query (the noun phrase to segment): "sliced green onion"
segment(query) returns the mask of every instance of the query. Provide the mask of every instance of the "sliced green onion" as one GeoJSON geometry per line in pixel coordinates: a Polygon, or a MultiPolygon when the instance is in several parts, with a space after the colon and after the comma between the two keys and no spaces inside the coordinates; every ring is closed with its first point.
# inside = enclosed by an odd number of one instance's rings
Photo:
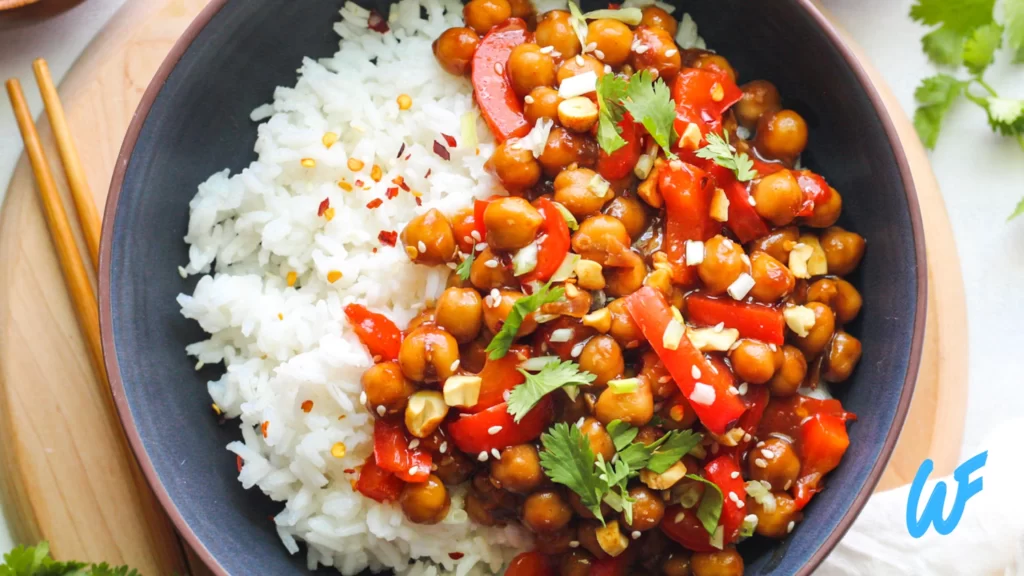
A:
{"type": "Polygon", "coordinates": [[[686,509],[692,508],[698,504],[701,498],[702,493],[699,487],[700,484],[693,482],[688,482],[683,488],[678,501],[681,506],[686,509]]]}
{"type": "Polygon", "coordinates": [[[678,346],[685,334],[685,326],[674,317],[668,324],[663,335],[662,341],[663,347],[669,350],[676,350],[678,346]]]}
{"type": "Polygon", "coordinates": [[[621,379],[611,380],[607,382],[608,387],[615,393],[619,395],[633,393],[638,389],[639,383],[639,378],[627,378],[625,379],[621,379]]]}
{"type": "Polygon", "coordinates": [[[581,46],[586,46],[587,42],[588,27],[584,17],[576,3],[571,0],[569,0],[568,5],[570,13],[570,24],[574,31],[580,42],[581,46]]]}
{"type": "Polygon", "coordinates": [[[553,361],[560,361],[560,358],[556,356],[541,356],[528,359],[519,364],[519,368],[531,372],[539,372],[549,363],[553,361]]]}
{"type": "Polygon", "coordinates": [[[551,202],[563,217],[564,218],[569,229],[574,231],[578,229],[578,222],[573,214],[562,204],[558,202],[553,201],[551,202]]]}
{"type": "Polygon", "coordinates": [[[471,149],[476,148],[478,144],[478,139],[476,123],[477,114],[475,110],[470,110],[463,114],[461,118],[461,133],[464,144],[471,149]]]}
{"type": "Polygon", "coordinates": [[[537,266],[538,250],[537,244],[534,242],[520,249],[514,256],[512,260],[514,275],[519,276],[526,274],[534,270],[537,266]]]}
{"type": "Polygon", "coordinates": [[[745,483],[745,490],[747,494],[753,498],[756,502],[762,506],[765,512],[770,513],[774,512],[776,508],[776,500],[770,489],[770,485],[767,487],[758,480],[753,480],[745,483]]]}
{"type": "Polygon", "coordinates": [[[598,174],[595,174],[588,184],[587,187],[595,196],[604,197],[607,193],[610,187],[610,183],[598,174]]]}
{"type": "Polygon", "coordinates": [[[568,253],[559,267],[555,272],[550,279],[553,282],[561,282],[566,280],[574,275],[574,269],[576,264],[580,259],[579,255],[570,252],[568,253]]]}
{"type": "Polygon", "coordinates": [[[591,11],[583,15],[585,19],[593,20],[596,19],[611,19],[618,20],[632,26],[640,24],[642,17],[642,13],[641,9],[633,7],[634,8],[610,9],[604,9],[591,11]]]}
{"type": "Polygon", "coordinates": [[[646,154],[642,154],[638,159],[637,163],[634,168],[634,173],[640,180],[645,180],[649,175],[654,163],[654,159],[650,156],[646,154]]]}
{"type": "Polygon", "coordinates": [[[556,314],[545,314],[535,313],[534,320],[539,324],[543,324],[552,321],[561,317],[560,315],[556,314]]]}
{"type": "Polygon", "coordinates": [[[711,536],[709,541],[710,545],[720,550],[723,549],[724,543],[724,529],[722,525],[719,525],[711,536]]]}
{"type": "Polygon", "coordinates": [[[740,528],[740,532],[739,536],[742,538],[747,538],[753,535],[758,523],[758,518],[755,514],[750,514],[745,516],[740,528]]]}

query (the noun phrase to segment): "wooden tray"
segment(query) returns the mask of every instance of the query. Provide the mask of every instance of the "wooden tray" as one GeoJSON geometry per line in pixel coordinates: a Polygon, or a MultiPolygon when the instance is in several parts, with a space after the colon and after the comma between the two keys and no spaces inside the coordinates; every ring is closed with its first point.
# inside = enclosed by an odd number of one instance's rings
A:
{"type": "MultiPolygon", "coordinates": [[[[28,543],[47,538],[57,558],[129,563],[149,575],[184,571],[178,557],[157,554],[153,539],[168,538],[166,527],[149,523],[151,501],[132,497],[131,469],[119,440],[122,429],[94,381],[49,238],[27,160],[23,156],[8,189],[0,219],[0,409],[4,442],[0,443],[0,488],[15,541],[28,543]]],[[[901,109],[875,72],[912,163],[926,229],[930,272],[929,312],[921,375],[906,427],[879,488],[890,488],[909,482],[923,458],[933,458],[936,476],[951,473],[959,457],[965,406],[967,375],[966,317],[962,281],[947,214],[923,149],[901,109]]],[[[169,48],[208,0],[135,0],[128,3],[81,56],[59,89],[96,201],[102,205],[122,138],[144,90],[169,48]]],[[[59,159],[45,118],[39,127],[52,165],[59,159]]]]}

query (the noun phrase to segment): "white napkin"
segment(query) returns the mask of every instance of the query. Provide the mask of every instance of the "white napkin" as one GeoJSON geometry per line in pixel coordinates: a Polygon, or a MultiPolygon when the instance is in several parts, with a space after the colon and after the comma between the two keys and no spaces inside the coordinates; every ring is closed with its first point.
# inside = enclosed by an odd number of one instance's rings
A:
{"type": "MultiPolygon", "coordinates": [[[[907,530],[906,519],[909,485],[878,494],[872,497],[850,530],[816,573],[825,576],[934,575],[1005,575],[1024,574],[1024,497],[1021,493],[1024,476],[1024,453],[1021,442],[1024,419],[1016,419],[999,425],[981,445],[965,451],[962,462],[985,450],[989,452],[985,466],[971,475],[972,479],[983,478],[983,490],[967,501],[962,519],[949,535],[940,535],[932,527],[919,539],[912,538],[907,530]]],[[[947,488],[944,518],[952,506],[957,485],[952,476],[929,480],[922,493],[920,506],[923,507],[938,480],[945,480],[947,488]]]]}

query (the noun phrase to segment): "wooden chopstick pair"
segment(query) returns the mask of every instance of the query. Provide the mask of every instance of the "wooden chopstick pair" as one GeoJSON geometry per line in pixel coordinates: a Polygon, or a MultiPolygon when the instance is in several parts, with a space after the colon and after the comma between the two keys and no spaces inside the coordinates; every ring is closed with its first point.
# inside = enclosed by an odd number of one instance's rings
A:
{"type": "MultiPolygon", "coordinates": [[[[99,331],[98,303],[84,262],[76,242],[52,172],[18,79],[12,77],[6,81],[6,87],[40,193],[50,234],[56,247],[65,281],[74,306],[78,322],[86,342],[94,370],[101,383],[107,383],[99,331]]],[[[40,58],[34,61],[33,68],[58,147],[88,251],[94,270],[98,269],[101,220],[89,187],[46,61],[40,58]]]]}

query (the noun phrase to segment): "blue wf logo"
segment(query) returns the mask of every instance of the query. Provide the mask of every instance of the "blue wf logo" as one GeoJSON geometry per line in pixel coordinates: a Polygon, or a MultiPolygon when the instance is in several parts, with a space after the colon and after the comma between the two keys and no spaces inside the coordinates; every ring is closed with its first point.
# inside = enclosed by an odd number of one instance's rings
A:
{"type": "Polygon", "coordinates": [[[906,512],[906,520],[908,531],[913,538],[920,538],[927,532],[929,525],[934,525],[936,532],[942,535],[947,535],[952,532],[962,518],[966,501],[983,490],[983,480],[981,476],[971,481],[970,475],[984,466],[987,460],[987,450],[968,460],[956,468],[953,475],[957,485],[954,503],[947,518],[942,516],[947,490],[945,481],[937,482],[920,517],[915,518],[925,484],[934,467],[932,460],[928,459],[923,462],[915,476],[909,494],[906,512]]]}

